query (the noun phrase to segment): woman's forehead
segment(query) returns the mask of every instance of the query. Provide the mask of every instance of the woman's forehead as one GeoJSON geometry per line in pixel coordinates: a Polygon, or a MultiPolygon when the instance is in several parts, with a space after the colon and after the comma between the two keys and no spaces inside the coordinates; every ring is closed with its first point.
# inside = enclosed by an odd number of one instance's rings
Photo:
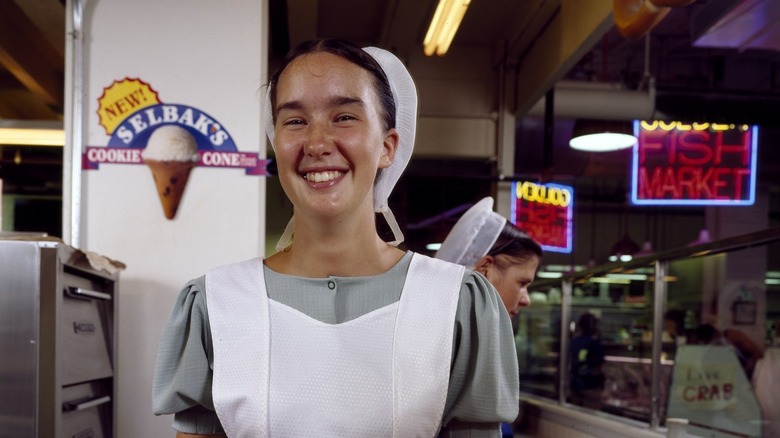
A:
{"type": "Polygon", "coordinates": [[[342,57],[326,52],[315,52],[300,56],[291,62],[280,75],[279,82],[280,88],[286,81],[312,81],[339,80],[348,83],[360,83],[364,82],[370,78],[370,73],[365,69],[342,57]]]}
{"type": "Polygon", "coordinates": [[[317,52],[304,55],[292,61],[280,76],[277,88],[276,105],[275,112],[293,102],[297,105],[305,105],[312,102],[320,102],[330,104],[335,100],[351,99],[360,101],[368,105],[378,105],[378,98],[370,73],[361,67],[339,56],[323,52],[317,52]]]}

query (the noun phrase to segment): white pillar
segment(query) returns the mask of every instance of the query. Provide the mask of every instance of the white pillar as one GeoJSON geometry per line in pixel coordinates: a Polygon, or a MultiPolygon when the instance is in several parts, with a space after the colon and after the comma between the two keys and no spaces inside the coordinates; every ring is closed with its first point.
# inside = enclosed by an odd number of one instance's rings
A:
{"type": "MultiPolygon", "coordinates": [[[[164,216],[150,169],[142,164],[103,163],[96,169],[81,171],[83,191],[67,201],[81,210],[79,223],[69,225],[80,230],[80,247],[124,262],[128,268],[120,274],[119,288],[117,390],[118,434],[120,438],[173,436],[170,417],[154,417],[151,412],[151,386],[159,335],[182,285],[216,265],[264,255],[265,177],[247,174],[243,168],[196,167],[192,170],[176,215],[171,221],[164,216]]],[[[236,151],[264,159],[266,139],[262,130],[260,113],[267,68],[267,2],[263,0],[238,0],[227,2],[200,0],[88,0],[84,2],[83,88],[84,97],[80,115],[83,119],[83,147],[107,147],[118,126],[106,125],[106,108],[112,109],[114,122],[128,122],[136,104],[175,105],[180,111],[174,124],[187,124],[184,108],[191,108],[197,125],[199,115],[207,115],[211,121],[195,134],[200,152],[210,135],[229,135],[236,151]],[[112,88],[112,84],[128,84],[137,79],[150,87],[138,95],[135,88],[112,88]]],[[[140,122],[129,125],[138,140],[158,128],[142,108],[140,122]]],[[[73,93],[73,71],[69,68],[66,93],[73,93]]],[[[69,105],[67,119],[72,120],[74,111],[69,105]]]]}

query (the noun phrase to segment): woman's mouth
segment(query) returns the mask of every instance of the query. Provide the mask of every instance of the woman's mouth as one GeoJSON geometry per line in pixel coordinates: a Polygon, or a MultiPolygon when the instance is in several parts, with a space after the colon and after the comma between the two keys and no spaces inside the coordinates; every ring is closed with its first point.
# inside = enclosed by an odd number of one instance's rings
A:
{"type": "Polygon", "coordinates": [[[330,181],[338,178],[346,173],[342,171],[323,171],[321,172],[307,172],[303,174],[303,178],[308,181],[317,183],[330,181]]]}

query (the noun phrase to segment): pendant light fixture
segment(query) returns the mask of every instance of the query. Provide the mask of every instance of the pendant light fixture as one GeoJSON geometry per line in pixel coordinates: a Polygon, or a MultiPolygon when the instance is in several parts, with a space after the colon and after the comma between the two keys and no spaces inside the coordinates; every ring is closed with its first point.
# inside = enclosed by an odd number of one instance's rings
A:
{"type": "Polygon", "coordinates": [[[606,152],[626,149],[632,147],[637,143],[637,139],[634,135],[633,122],[629,121],[617,121],[586,119],[579,119],[575,121],[572,137],[569,144],[573,149],[590,152],[606,152]]]}
{"type": "Polygon", "coordinates": [[[612,262],[618,261],[627,262],[633,259],[634,255],[640,251],[640,246],[634,241],[631,238],[628,231],[628,213],[622,208],[623,236],[612,247],[608,260],[612,262]]]}
{"type": "Polygon", "coordinates": [[[635,254],[639,252],[640,248],[638,244],[630,238],[628,232],[626,232],[621,239],[614,244],[611,250],[611,254],[609,258],[610,261],[618,261],[626,262],[632,260],[635,254]]]}

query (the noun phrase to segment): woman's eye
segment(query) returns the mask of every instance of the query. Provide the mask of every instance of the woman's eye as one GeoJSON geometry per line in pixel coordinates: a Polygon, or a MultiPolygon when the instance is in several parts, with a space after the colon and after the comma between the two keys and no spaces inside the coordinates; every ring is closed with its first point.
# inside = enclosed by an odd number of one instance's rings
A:
{"type": "Polygon", "coordinates": [[[288,119],[283,122],[283,125],[300,125],[304,124],[303,120],[301,119],[288,119]]]}
{"type": "Polygon", "coordinates": [[[342,114],[344,115],[340,115],[335,119],[338,121],[347,121],[354,120],[357,118],[352,115],[348,114],[342,114]]]}

